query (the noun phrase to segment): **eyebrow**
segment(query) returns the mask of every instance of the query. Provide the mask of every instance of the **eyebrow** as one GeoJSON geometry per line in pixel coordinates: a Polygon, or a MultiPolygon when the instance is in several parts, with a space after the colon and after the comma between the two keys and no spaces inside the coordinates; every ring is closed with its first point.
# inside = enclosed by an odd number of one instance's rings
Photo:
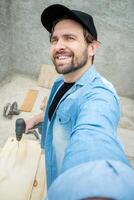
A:
{"type": "MultiPolygon", "coordinates": [[[[77,38],[77,36],[75,34],[71,33],[66,33],[62,35],[62,37],[66,37],[71,36],[75,38],[77,38]]],[[[50,42],[52,38],[57,38],[56,34],[54,37],[51,33],[50,38],[50,42]]]]}
{"type": "Polygon", "coordinates": [[[70,36],[77,37],[75,34],[71,33],[67,33],[62,36],[70,36]]]}

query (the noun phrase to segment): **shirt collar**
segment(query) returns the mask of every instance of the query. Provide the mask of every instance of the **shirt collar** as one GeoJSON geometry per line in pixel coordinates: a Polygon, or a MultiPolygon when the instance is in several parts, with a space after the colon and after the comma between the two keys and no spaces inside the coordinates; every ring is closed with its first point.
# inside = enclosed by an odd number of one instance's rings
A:
{"type": "Polygon", "coordinates": [[[97,73],[95,68],[92,64],[89,69],[81,76],[79,80],[77,80],[76,85],[83,85],[81,86],[88,84],[92,82],[95,77],[96,79],[97,73]]]}

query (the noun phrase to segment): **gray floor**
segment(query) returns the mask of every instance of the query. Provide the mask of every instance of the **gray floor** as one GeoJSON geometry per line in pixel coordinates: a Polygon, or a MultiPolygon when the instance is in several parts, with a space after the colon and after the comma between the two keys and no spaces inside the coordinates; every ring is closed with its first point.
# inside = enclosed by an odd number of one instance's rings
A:
{"type": "MultiPolygon", "coordinates": [[[[0,92],[1,96],[0,101],[0,147],[1,149],[4,145],[6,141],[9,136],[15,136],[15,122],[17,118],[21,118],[28,119],[32,116],[40,112],[40,110],[39,105],[40,105],[42,101],[44,96],[49,94],[49,90],[44,88],[40,87],[37,86],[37,80],[32,79],[32,77],[30,77],[18,74],[14,74],[14,76],[12,77],[8,77],[0,86],[0,92]],[[39,92],[34,106],[32,112],[21,112],[19,116],[15,116],[14,115],[12,119],[6,119],[3,115],[3,109],[7,102],[14,103],[12,102],[17,101],[19,108],[21,106],[26,94],[27,93],[29,89],[37,89],[39,92]]],[[[118,131],[120,137],[122,141],[125,148],[125,151],[133,166],[134,166],[134,131],[121,128],[119,128],[118,131]]]]}
{"type": "Polygon", "coordinates": [[[37,85],[37,81],[33,79],[31,78],[33,77],[23,76],[25,75],[14,74],[14,76],[13,77],[8,77],[0,86],[0,92],[1,96],[0,101],[0,147],[1,149],[4,145],[6,141],[9,136],[15,136],[15,122],[17,118],[24,118],[25,120],[30,118],[32,116],[40,112],[40,108],[39,107],[42,101],[44,96],[47,94],[49,94],[49,90],[45,89],[46,88],[38,87],[37,85]],[[34,105],[32,112],[22,112],[18,115],[14,115],[12,119],[8,119],[4,117],[3,116],[3,109],[7,102],[14,103],[12,102],[17,101],[19,107],[21,106],[27,93],[29,90],[30,89],[35,89],[39,91],[38,96],[34,105]]]}

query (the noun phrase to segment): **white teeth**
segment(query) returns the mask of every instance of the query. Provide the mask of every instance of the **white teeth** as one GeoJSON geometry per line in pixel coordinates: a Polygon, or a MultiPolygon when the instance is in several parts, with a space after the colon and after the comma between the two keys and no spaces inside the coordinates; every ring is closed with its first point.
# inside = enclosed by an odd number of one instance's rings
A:
{"type": "Polygon", "coordinates": [[[71,57],[69,56],[65,56],[61,55],[63,56],[57,56],[58,59],[66,59],[71,57]]]}

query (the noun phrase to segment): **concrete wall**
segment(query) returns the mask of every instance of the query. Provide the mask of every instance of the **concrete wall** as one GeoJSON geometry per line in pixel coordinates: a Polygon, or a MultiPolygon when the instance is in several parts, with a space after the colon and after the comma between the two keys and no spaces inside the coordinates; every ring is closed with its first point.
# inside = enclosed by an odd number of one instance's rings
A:
{"type": "MultiPolygon", "coordinates": [[[[30,74],[34,76],[38,76],[41,63],[51,63],[49,56],[49,43],[48,34],[42,26],[40,22],[40,15],[43,9],[49,5],[56,3],[61,3],[73,9],[79,9],[88,12],[94,16],[95,23],[98,31],[99,39],[101,41],[100,50],[99,48],[95,60],[95,64],[98,70],[102,74],[114,84],[119,94],[124,96],[133,97],[134,99],[134,69],[133,65],[134,61],[134,16],[134,0],[83,0],[61,0],[57,1],[53,0],[18,0],[20,1],[11,0],[11,23],[10,29],[12,37],[11,42],[12,44],[10,50],[11,57],[10,58],[10,66],[16,71],[23,73],[30,74]]],[[[2,6],[8,9],[9,2],[2,0],[0,3],[2,6]]],[[[9,66],[8,61],[4,61],[5,66],[9,66]]],[[[4,56],[8,51],[6,47],[4,56]]],[[[6,27],[3,32],[7,31],[6,27]]],[[[4,41],[6,38],[4,35],[4,41]]],[[[4,22],[9,20],[2,19],[6,21],[4,22]]]]}
{"type": "Polygon", "coordinates": [[[11,43],[9,42],[10,40],[10,21],[11,15],[10,8],[11,4],[10,0],[9,1],[1,0],[0,3],[0,81],[4,79],[9,74],[10,64],[10,48],[11,43]]]}
{"type": "Polygon", "coordinates": [[[47,39],[48,35],[44,30],[42,26],[41,25],[40,19],[40,15],[42,11],[45,6],[45,4],[40,1],[32,0],[20,0],[18,1],[12,1],[12,34],[13,38],[12,59],[13,68],[17,71],[24,73],[29,74],[36,76],[38,75],[40,67],[41,64],[51,62],[49,61],[48,50],[49,40],[47,39]]]}

